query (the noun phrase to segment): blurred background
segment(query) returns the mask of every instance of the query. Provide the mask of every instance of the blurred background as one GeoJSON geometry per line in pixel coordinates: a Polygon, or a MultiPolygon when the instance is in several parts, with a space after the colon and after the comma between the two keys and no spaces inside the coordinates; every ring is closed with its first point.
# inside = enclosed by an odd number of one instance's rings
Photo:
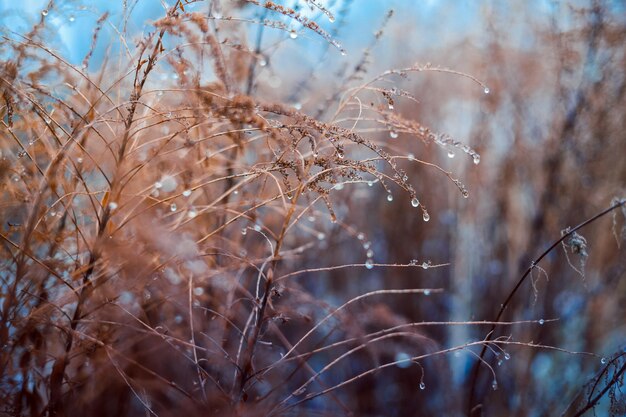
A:
{"type": "MultiPolygon", "coordinates": [[[[413,260],[450,265],[436,268],[385,268],[342,270],[299,275],[293,282],[334,307],[359,294],[383,288],[444,288],[444,292],[416,298],[408,295],[373,298],[350,309],[346,324],[371,331],[403,322],[491,320],[531,262],[561,236],[561,231],[586,220],[626,195],[626,3],[622,1],[562,1],[535,0],[522,2],[439,0],[399,1],[323,1],[336,14],[336,22],[316,18],[347,51],[345,57],[317,36],[301,29],[296,40],[279,30],[268,30],[262,45],[268,64],[259,69],[256,95],[288,103],[305,112],[331,121],[333,108],[319,108],[320,98],[332,97],[343,74],[362,61],[364,49],[370,48],[365,81],[386,70],[430,63],[477,77],[488,89],[462,76],[430,70],[392,78],[393,85],[412,94],[418,101],[396,98],[394,111],[474,148],[480,155],[479,165],[463,152],[452,152],[417,140],[402,132],[392,138],[387,131],[371,131],[367,135],[397,152],[431,162],[460,179],[470,192],[465,199],[455,184],[434,167],[401,161],[430,217],[428,223],[409,203],[409,198],[392,187],[393,202],[379,185],[351,184],[330,193],[339,220],[371,240],[375,264],[406,264],[413,260]],[[385,25],[389,9],[396,11],[385,25]],[[378,41],[374,33],[384,30],[378,41]]],[[[623,212],[605,216],[580,231],[581,238],[551,252],[518,290],[502,319],[506,321],[533,320],[496,331],[498,335],[579,352],[592,352],[595,356],[510,345],[502,352],[488,352],[486,356],[496,376],[484,367],[476,389],[486,416],[526,416],[573,415],[608,360],[624,354],[626,347],[626,265],[623,212]]],[[[467,349],[380,371],[338,391],[336,395],[356,416],[463,415],[466,410],[475,355],[467,349]]],[[[342,371],[329,377],[328,386],[374,365],[484,339],[489,327],[441,325],[419,328],[417,340],[385,342],[354,357],[342,371]]],[[[118,28],[122,2],[62,2],[48,20],[58,31],[50,44],[77,65],[89,50],[91,38],[84,35],[106,9],[118,28]]],[[[327,234],[314,258],[297,261],[296,269],[365,262],[366,256],[359,240],[349,239],[330,223],[314,226],[327,234]]],[[[48,6],[48,2],[31,0],[19,2],[0,1],[0,25],[6,30],[23,34],[48,6]]],[[[147,21],[162,16],[165,2],[139,1],[126,28],[129,34],[141,34],[147,21]]],[[[119,35],[106,25],[90,66],[120,48],[119,35]]],[[[596,408],[596,415],[626,415],[625,397],[618,391],[614,399],[607,395],[596,408]]],[[[261,11],[242,6],[241,14],[262,19],[261,11]]],[[[328,406],[323,397],[309,402],[310,411],[328,406]]],[[[322,356],[310,362],[319,369],[328,359],[322,356]]],[[[206,8],[205,1],[188,6],[191,11],[206,8]]],[[[257,30],[250,25],[248,36],[252,44],[257,30]]]]}

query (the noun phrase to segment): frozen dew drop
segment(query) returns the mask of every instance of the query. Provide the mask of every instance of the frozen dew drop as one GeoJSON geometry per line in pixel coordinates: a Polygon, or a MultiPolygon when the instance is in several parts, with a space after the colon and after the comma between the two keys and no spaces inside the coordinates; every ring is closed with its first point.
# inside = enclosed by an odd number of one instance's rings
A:
{"type": "Polygon", "coordinates": [[[171,203],[173,204],[170,204],[170,211],[172,212],[176,212],[177,210],[177,205],[175,203],[171,203]]]}
{"type": "Polygon", "coordinates": [[[395,109],[394,108],[394,105],[390,103],[388,105],[388,109],[391,110],[395,109]]]}
{"type": "Polygon", "coordinates": [[[108,204],[108,208],[112,211],[117,209],[118,208],[118,204],[115,202],[111,202],[108,204]]]}
{"type": "Polygon", "coordinates": [[[494,391],[498,389],[498,382],[494,379],[492,382],[491,387],[494,391]]]}
{"type": "Polygon", "coordinates": [[[42,16],[47,16],[49,12],[48,9],[45,9],[41,11],[42,16]]]}
{"type": "Polygon", "coordinates": [[[490,92],[490,91],[489,87],[484,87],[484,94],[489,94],[490,92]]]}
{"type": "Polygon", "coordinates": [[[157,189],[161,189],[163,186],[163,184],[159,181],[158,181],[154,183],[154,188],[157,189]]]}
{"type": "Polygon", "coordinates": [[[366,255],[368,258],[372,258],[374,256],[374,252],[371,248],[367,250],[366,255]]]}
{"type": "Polygon", "coordinates": [[[374,263],[373,259],[369,258],[368,258],[365,263],[365,267],[370,270],[373,269],[374,265],[374,263]]]}
{"type": "Polygon", "coordinates": [[[415,155],[413,153],[409,153],[407,156],[408,160],[413,161],[415,160],[415,155]]]}
{"type": "Polygon", "coordinates": [[[345,156],[344,152],[340,150],[337,150],[337,154],[338,158],[343,159],[345,156]]]}
{"type": "Polygon", "coordinates": [[[426,387],[426,386],[424,382],[420,382],[419,386],[420,390],[424,390],[426,387]]]}
{"type": "Polygon", "coordinates": [[[241,229],[241,233],[242,235],[246,235],[247,233],[247,227],[245,227],[241,229]]]}
{"type": "Polygon", "coordinates": [[[480,156],[478,154],[474,154],[473,159],[473,163],[477,165],[480,163],[480,156]]]}
{"type": "Polygon", "coordinates": [[[448,158],[453,158],[455,157],[455,153],[451,150],[448,150],[447,154],[448,158]]]}
{"type": "Polygon", "coordinates": [[[427,270],[430,266],[430,261],[428,262],[423,262],[422,265],[421,265],[424,270],[427,270]]]}
{"type": "Polygon", "coordinates": [[[357,234],[357,239],[362,241],[363,239],[364,241],[365,237],[364,233],[361,233],[361,232],[357,234]]]}
{"type": "Polygon", "coordinates": [[[423,219],[426,223],[427,222],[430,220],[430,216],[428,212],[425,211],[423,214],[423,219]]]}
{"type": "Polygon", "coordinates": [[[431,293],[432,292],[428,289],[425,289],[423,293],[425,296],[429,296],[431,293]]]}
{"type": "Polygon", "coordinates": [[[68,19],[70,22],[74,22],[75,20],[75,16],[73,15],[69,15],[68,19]]]}
{"type": "Polygon", "coordinates": [[[469,192],[467,190],[463,190],[462,192],[463,198],[468,198],[469,196],[469,192]]]}
{"type": "Polygon", "coordinates": [[[189,189],[187,189],[183,191],[182,195],[185,197],[189,197],[191,195],[192,191],[189,189]]]}
{"type": "MultiPolygon", "coordinates": [[[[397,132],[393,130],[389,131],[389,134],[390,138],[395,139],[399,137],[397,136],[399,136],[397,132]]],[[[389,107],[392,108],[392,106],[389,107]]]]}
{"type": "Polygon", "coordinates": [[[545,320],[543,319],[539,319],[538,322],[541,326],[542,325],[545,323],[545,320]]]}
{"type": "Polygon", "coordinates": [[[289,35],[291,39],[295,39],[298,37],[298,33],[295,30],[291,30],[289,35]]]}
{"type": "Polygon", "coordinates": [[[504,356],[505,360],[510,360],[511,356],[510,354],[505,352],[504,356]]]}
{"type": "Polygon", "coordinates": [[[388,202],[392,202],[393,200],[393,196],[392,194],[388,194],[387,196],[387,200],[388,202]]]}
{"type": "Polygon", "coordinates": [[[413,198],[411,201],[411,205],[414,207],[418,207],[420,203],[418,199],[417,198],[413,198]]]}
{"type": "Polygon", "coordinates": [[[374,185],[374,182],[372,181],[368,181],[367,184],[370,188],[371,187],[374,185]]]}
{"type": "Polygon", "coordinates": [[[196,209],[192,207],[193,208],[190,208],[187,214],[189,218],[195,218],[198,214],[197,210],[196,209]]]}
{"type": "Polygon", "coordinates": [[[262,228],[261,227],[259,224],[255,224],[254,227],[253,227],[256,232],[260,232],[262,228]]]}
{"type": "Polygon", "coordinates": [[[371,242],[369,241],[365,242],[364,241],[363,248],[366,250],[370,248],[371,246],[371,242]]]}
{"type": "Polygon", "coordinates": [[[603,357],[601,359],[601,364],[606,364],[607,362],[607,358],[603,357]]]}

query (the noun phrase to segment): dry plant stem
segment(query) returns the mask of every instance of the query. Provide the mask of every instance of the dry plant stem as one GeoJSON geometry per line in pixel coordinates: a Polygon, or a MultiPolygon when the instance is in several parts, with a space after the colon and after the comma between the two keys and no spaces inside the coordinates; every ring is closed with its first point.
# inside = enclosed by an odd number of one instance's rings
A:
{"type": "MultiPolygon", "coordinates": [[[[626,361],[622,366],[614,375],[611,380],[607,381],[605,386],[594,398],[589,398],[586,405],[575,414],[574,413],[573,417],[579,417],[585,414],[588,410],[593,409],[596,405],[607,392],[611,387],[613,385],[619,383],[621,376],[626,373],[626,361]]],[[[609,362],[603,371],[603,373],[606,372],[610,363],[609,362]]]]}
{"type": "Polygon", "coordinates": [[[245,387],[251,373],[254,372],[252,368],[252,362],[259,335],[264,322],[265,313],[274,282],[274,273],[286,231],[297,206],[297,201],[303,187],[300,187],[297,193],[294,197],[288,212],[285,216],[280,234],[276,239],[276,244],[265,281],[264,292],[260,304],[252,332],[252,336],[248,340],[247,346],[243,356],[243,364],[242,362],[239,384],[239,392],[234,404],[241,402],[245,392],[245,387]]]}
{"type": "Polygon", "coordinates": [[[532,343],[519,342],[504,340],[494,340],[490,341],[484,340],[482,341],[470,342],[462,345],[440,350],[422,355],[390,362],[378,366],[370,369],[343,381],[327,389],[314,393],[309,394],[304,398],[299,400],[280,409],[275,409],[267,415],[285,415],[283,413],[305,402],[333,391],[358,380],[366,376],[377,372],[383,369],[391,367],[401,363],[413,362],[438,355],[446,354],[451,352],[467,350],[477,357],[479,361],[482,361],[478,355],[468,349],[475,346],[483,346],[485,350],[490,345],[506,345],[523,346],[532,348],[553,350],[565,353],[577,355],[596,355],[586,352],[569,351],[565,349],[558,348],[551,346],[532,343]]]}
{"type": "MultiPolygon", "coordinates": [[[[626,198],[618,202],[592,217],[584,221],[575,227],[566,232],[538,257],[535,259],[520,278],[515,286],[509,294],[500,309],[496,317],[493,321],[497,324],[502,317],[507,307],[520,287],[530,275],[536,265],[555,248],[561,244],[564,240],[580,229],[606,215],[614,210],[626,205],[626,198]]],[[[471,417],[476,407],[474,403],[476,387],[481,368],[480,361],[475,365],[471,380],[467,413],[471,417]]],[[[485,343],[491,341],[493,337],[496,328],[496,324],[494,324],[484,339],[485,343]]],[[[487,349],[485,344],[480,354],[480,359],[483,359],[487,349]]]]}
{"type": "MultiPolygon", "coordinates": [[[[60,408],[62,392],[62,385],[65,373],[69,360],[69,354],[73,345],[75,331],[81,318],[82,307],[92,286],[91,277],[95,269],[96,264],[99,258],[97,243],[102,237],[111,216],[111,208],[107,203],[103,208],[103,214],[100,220],[95,245],[90,254],[88,267],[83,276],[83,284],[78,292],[78,301],[72,317],[63,355],[55,360],[50,378],[49,399],[45,412],[51,416],[64,413],[60,408]]],[[[162,44],[162,39],[167,30],[162,29],[159,33],[152,51],[145,62],[141,60],[141,52],[135,72],[134,90],[131,96],[129,111],[124,123],[125,131],[118,154],[116,172],[111,184],[111,195],[121,173],[120,171],[123,163],[126,149],[139,99],[149,74],[154,67],[162,44]],[[143,74],[139,76],[142,65],[146,64],[143,74]]],[[[174,6],[167,14],[172,15],[178,6],[178,0],[174,6]]]]}

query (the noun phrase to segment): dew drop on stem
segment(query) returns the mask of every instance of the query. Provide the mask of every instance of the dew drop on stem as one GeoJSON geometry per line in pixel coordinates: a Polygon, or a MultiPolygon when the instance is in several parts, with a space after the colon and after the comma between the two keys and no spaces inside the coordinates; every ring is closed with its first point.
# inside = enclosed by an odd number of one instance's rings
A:
{"type": "Polygon", "coordinates": [[[426,387],[426,386],[424,382],[420,382],[419,386],[420,390],[424,390],[426,387]]]}
{"type": "Polygon", "coordinates": [[[455,153],[451,150],[450,149],[447,153],[448,158],[453,158],[455,157],[455,153]]]}
{"type": "Polygon", "coordinates": [[[494,389],[494,391],[498,389],[498,384],[497,380],[494,379],[492,382],[491,387],[493,391],[494,389]]]}
{"type": "Polygon", "coordinates": [[[298,33],[295,30],[291,30],[289,35],[291,39],[295,39],[298,37],[298,33]]]}
{"type": "Polygon", "coordinates": [[[484,94],[489,94],[490,92],[490,91],[489,87],[484,87],[484,94]]]}
{"type": "Polygon", "coordinates": [[[368,258],[365,263],[365,267],[370,270],[373,269],[374,265],[374,263],[373,259],[369,258],[368,258]]]}
{"type": "Polygon", "coordinates": [[[603,365],[607,363],[607,358],[603,357],[602,357],[600,361],[603,365]]]}
{"type": "Polygon", "coordinates": [[[419,200],[417,198],[413,198],[411,201],[411,205],[414,207],[418,207],[420,204],[419,200]]]}
{"type": "Polygon", "coordinates": [[[388,194],[387,196],[387,200],[388,202],[392,202],[393,200],[393,196],[392,194],[388,194]]]}

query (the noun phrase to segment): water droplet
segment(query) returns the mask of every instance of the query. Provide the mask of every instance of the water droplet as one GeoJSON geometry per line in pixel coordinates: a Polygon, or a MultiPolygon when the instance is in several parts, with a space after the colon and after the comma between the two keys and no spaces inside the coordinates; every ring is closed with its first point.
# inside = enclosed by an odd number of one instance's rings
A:
{"type": "Polygon", "coordinates": [[[509,353],[505,352],[504,356],[505,360],[509,360],[511,359],[511,355],[509,353]]]}
{"type": "Polygon", "coordinates": [[[340,52],[342,56],[346,56],[347,54],[347,52],[346,51],[342,49],[340,52]]]}
{"type": "Polygon", "coordinates": [[[411,201],[411,205],[414,207],[418,207],[420,203],[418,199],[417,198],[413,198],[411,201]]]}
{"type": "Polygon", "coordinates": [[[157,94],[157,96],[163,96],[164,92],[162,91],[158,91],[157,94]]]}
{"type": "Polygon", "coordinates": [[[325,239],[326,235],[324,233],[320,232],[318,233],[317,234],[317,239],[321,241],[325,239]]]}
{"type": "Polygon", "coordinates": [[[428,289],[425,289],[423,293],[425,296],[429,296],[431,293],[432,292],[428,289]]]}
{"type": "Polygon", "coordinates": [[[467,190],[463,190],[462,192],[462,196],[465,198],[468,198],[469,196],[469,192],[467,190]]]}
{"type": "Polygon", "coordinates": [[[365,267],[368,269],[373,269],[374,265],[373,259],[369,258],[368,258],[365,263],[365,267]]]}
{"type": "Polygon", "coordinates": [[[298,33],[295,30],[291,30],[289,35],[291,39],[295,39],[298,37],[298,33]]]}
{"type": "Polygon", "coordinates": [[[311,216],[307,216],[309,217],[307,218],[309,222],[315,222],[316,220],[315,216],[309,215],[311,216]]]}
{"type": "MultiPolygon", "coordinates": [[[[389,131],[389,134],[390,138],[395,139],[399,137],[397,136],[399,136],[397,132],[393,130],[389,131]]],[[[390,106],[390,109],[394,107],[392,106],[390,106]]]]}
{"type": "Polygon", "coordinates": [[[368,181],[367,184],[370,188],[371,187],[374,185],[374,181],[368,181]]]}
{"type": "Polygon", "coordinates": [[[497,362],[497,365],[500,366],[503,364],[502,358],[501,360],[500,358],[497,362]]]}
{"type": "Polygon", "coordinates": [[[154,188],[157,189],[161,189],[163,185],[160,181],[158,181],[154,183],[154,188]]]}
{"type": "Polygon", "coordinates": [[[241,229],[241,233],[242,235],[246,235],[247,233],[247,227],[245,227],[241,229]]]}
{"type": "Polygon", "coordinates": [[[331,14],[329,14],[328,17],[328,19],[330,23],[334,23],[335,21],[335,17],[331,14]]]}
{"type": "Polygon", "coordinates": [[[541,326],[542,325],[545,323],[545,320],[543,319],[539,319],[538,322],[541,326]]]}
{"type": "Polygon", "coordinates": [[[177,210],[177,205],[175,203],[171,203],[173,204],[170,204],[170,211],[172,212],[176,212],[177,210]]]}
{"type": "Polygon", "coordinates": [[[45,9],[41,11],[42,16],[47,16],[49,12],[47,9],[45,9]]]}
{"type": "Polygon", "coordinates": [[[415,160],[415,155],[413,153],[409,153],[407,156],[408,160],[413,161],[415,160]]]}
{"type": "Polygon", "coordinates": [[[75,16],[73,15],[69,15],[68,19],[70,22],[74,22],[75,20],[75,16]]]}
{"type": "Polygon", "coordinates": [[[426,386],[424,382],[420,382],[419,386],[420,390],[424,390],[426,387],[426,386]]]}
{"type": "Polygon", "coordinates": [[[254,227],[253,227],[256,232],[260,232],[262,228],[261,227],[259,224],[255,224],[254,227]]]}
{"type": "Polygon", "coordinates": [[[480,156],[477,154],[476,153],[473,157],[473,163],[477,165],[480,163],[480,156]]]}
{"type": "Polygon", "coordinates": [[[197,210],[196,209],[192,207],[193,208],[190,208],[187,214],[189,218],[195,218],[198,214],[197,210]]]}
{"type": "Polygon", "coordinates": [[[394,105],[390,103],[388,105],[388,109],[391,110],[395,109],[394,108],[394,105]]]}
{"type": "Polygon", "coordinates": [[[17,156],[18,158],[22,158],[22,157],[26,156],[27,153],[25,151],[21,151],[19,152],[18,152],[17,156]]]}
{"type": "Polygon", "coordinates": [[[115,202],[110,202],[108,205],[109,209],[112,211],[117,209],[118,208],[118,204],[115,202]]]}
{"type": "Polygon", "coordinates": [[[294,396],[298,396],[304,394],[306,391],[306,387],[302,387],[292,393],[294,396]]]}
{"type": "Polygon", "coordinates": [[[337,150],[337,154],[338,158],[343,159],[345,156],[343,151],[339,150],[337,150]]]}
{"type": "Polygon", "coordinates": [[[387,196],[387,200],[388,202],[392,202],[393,200],[393,196],[392,194],[388,194],[387,196]]]}
{"type": "Polygon", "coordinates": [[[201,287],[195,287],[193,291],[196,296],[200,296],[204,294],[204,289],[201,287]]]}
{"type": "Polygon", "coordinates": [[[358,233],[357,235],[357,239],[362,241],[363,239],[364,241],[365,237],[364,233],[358,233]]]}
{"type": "Polygon", "coordinates": [[[430,216],[428,212],[424,212],[423,215],[423,219],[426,223],[427,222],[430,220],[430,216]]]}
{"type": "Polygon", "coordinates": [[[491,387],[494,391],[498,389],[498,384],[497,380],[494,379],[492,382],[491,387]]]}
{"type": "Polygon", "coordinates": [[[76,161],[78,164],[82,164],[83,163],[83,159],[82,157],[78,157],[76,161]]]}
{"type": "Polygon", "coordinates": [[[368,258],[372,258],[374,256],[374,252],[371,248],[367,250],[366,255],[368,258]]]}
{"type": "Polygon", "coordinates": [[[601,364],[606,364],[607,362],[607,358],[603,357],[601,359],[601,364]]]}
{"type": "Polygon", "coordinates": [[[366,250],[370,248],[371,247],[371,243],[372,242],[368,241],[363,244],[363,248],[366,250]]]}
{"type": "Polygon", "coordinates": [[[488,87],[484,87],[484,94],[488,94],[490,93],[490,89],[488,87]]]}
{"type": "Polygon", "coordinates": [[[453,158],[455,157],[455,153],[451,150],[448,150],[447,154],[448,158],[453,158]]]}
{"type": "Polygon", "coordinates": [[[182,194],[184,197],[188,197],[192,194],[192,190],[188,189],[184,190],[182,194]]]}
{"type": "Polygon", "coordinates": [[[261,58],[258,62],[259,66],[264,67],[267,65],[267,60],[263,58],[261,58]]]}
{"type": "Polygon", "coordinates": [[[426,270],[430,267],[430,261],[426,262],[424,262],[422,263],[422,267],[425,271],[426,270]]]}

